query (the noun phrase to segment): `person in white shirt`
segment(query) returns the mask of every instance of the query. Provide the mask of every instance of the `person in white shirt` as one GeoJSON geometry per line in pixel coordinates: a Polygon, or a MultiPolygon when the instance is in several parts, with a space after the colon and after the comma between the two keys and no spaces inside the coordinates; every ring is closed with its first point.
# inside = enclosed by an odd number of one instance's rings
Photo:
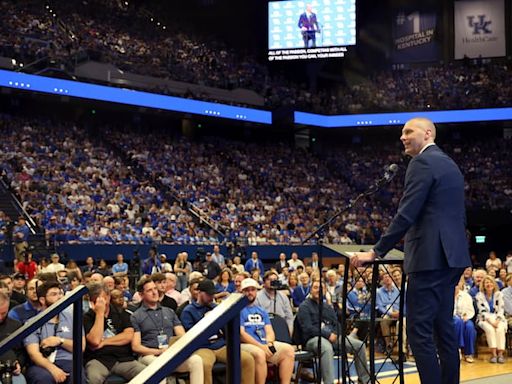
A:
{"type": "Polygon", "coordinates": [[[174,272],[173,271],[172,265],[168,262],[167,263],[167,258],[166,254],[160,254],[160,258],[161,264],[162,273],[170,272],[174,272]]]}
{"type": "Polygon", "coordinates": [[[292,252],[291,254],[291,258],[288,262],[289,269],[295,271],[298,269],[296,268],[300,266],[304,269],[305,267],[303,262],[298,257],[298,256],[297,252],[292,252]]]}
{"type": "Polygon", "coordinates": [[[486,275],[480,285],[480,290],[475,297],[477,305],[478,313],[477,325],[485,331],[487,342],[492,354],[490,361],[492,363],[505,363],[504,355],[507,326],[507,322],[504,313],[504,302],[502,294],[499,290],[495,279],[488,275],[486,275]]]}
{"type": "Polygon", "coordinates": [[[507,254],[506,259],[503,264],[503,268],[504,266],[507,270],[508,275],[509,274],[512,273],[512,251],[509,251],[507,254]]]}
{"type": "Polygon", "coordinates": [[[471,363],[475,362],[473,356],[475,352],[474,348],[477,334],[472,318],[474,317],[475,313],[472,296],[464,289],[465,285],[465,280],[463,276],[455,290],[454,316],[453,318],[457,336],[458,338],[459,346],[463,351],[466,362],[471,363]]]}
{"type": "Polygon", "coordinates": [[[485,263],[486,269],[488,272],[490,268],[494,268],[497,272],[502,266],[502,261],[499,257],[498,259],[496,252],[492,251],[489,253],[489,257],[486,261],[486,265],[485,263]]]}
{"type": "Polygon", "coordinates": [[[46,272],[52,273],[56,273],[61,270],[64,270],[65,268],[64,264],[60,263],[59,262],[60,258],[58,254],[56,253],[55,253],[51,255],[51,262],[46,268],[46,272]]]}

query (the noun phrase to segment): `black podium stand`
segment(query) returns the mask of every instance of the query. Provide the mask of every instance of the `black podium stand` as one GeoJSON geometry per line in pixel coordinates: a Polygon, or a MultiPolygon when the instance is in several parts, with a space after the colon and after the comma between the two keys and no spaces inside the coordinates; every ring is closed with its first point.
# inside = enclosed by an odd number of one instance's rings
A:
{"type": "MultiPolygon", "coordinates": [[[[351,303],[352,315],[348,311],[348,294],[355,289],[349,280],[350,257],[353,252],[366,251],[372,249],[372,245],[344,245],[324,244],[325,247],[334,251],[344,258],[345,268],[342,289],[338,304],[341,310],[339,315],[340,333],[343,337],[339,347],[340,351],[341,366],[339,371],[338,383],[358,383],[352,380],[350,374],[350,369],[354,362],[348,363],[347,357],[346,340],[351,344],[348,335],[349,323],[367,324],[368,332],[361,339],[369,348],[369,364],[368,371],[371,378],[371,384],[380,383],[378,377],[385,363],[391,363],[397,371],[393,383],[397,382],[404,383],[404,363],[406,356],[403,343],[404,337],[404,323],[405,285],[406,281],[402,266],[404,257],[403,252],[396,250],[390,251],[384,259],[378,259],[364,267],[360,270],[366,284],[368,295],[362,298],[361,304],[363,308],[359,310],[353,308],[355,303],[351,303]],[[398,336],[393,338],[392,349],[385,348],[383,352],[384,359],[378,369],[375,364],[376,340],[377,327],[383,319],[382,315],[377,313],[376,305],[377,291],[380,281],[380,269],[391,274],[398,266],[401,271],[401,281],[397,281],[392,277],[394,283],[399,290],[399,315],[396,321],[396,325],[398,336]],[[398,354],[395,359],[392,352],[395,346],[398,350],[398,354]],[[370,303],[369,314],[364,312],[364,307],[370,303]]],[[[383,335],[390,338],[392,335],[383,335]]],[[[387,374],[386,381],[390,378],[387,374]]]]}

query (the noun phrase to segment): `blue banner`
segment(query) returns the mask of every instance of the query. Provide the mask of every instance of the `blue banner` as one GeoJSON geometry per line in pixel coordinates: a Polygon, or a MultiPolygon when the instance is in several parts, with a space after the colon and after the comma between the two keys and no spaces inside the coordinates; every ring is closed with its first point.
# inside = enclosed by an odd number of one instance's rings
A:
{"type": "Polygon", "coordinates": [[[439,59],[439,45],[436,41],[437,35],[436,13],[424,13],[417,11],[408,12],[402,11],[398,11],[394,14],[393,21],[393,28],[392,32],[393,40],[393,61],[396,63],[407,63],[414,62],[435,61],[439,59]]]}

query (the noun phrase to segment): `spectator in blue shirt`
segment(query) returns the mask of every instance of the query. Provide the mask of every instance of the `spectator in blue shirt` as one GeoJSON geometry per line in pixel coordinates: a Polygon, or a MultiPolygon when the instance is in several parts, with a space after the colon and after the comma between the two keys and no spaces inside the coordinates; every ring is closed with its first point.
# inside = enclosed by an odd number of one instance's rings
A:
{"type": "Polygon", "coordinates": [[[244,267],[245,271],[251,272],[255,269],[259,269],[260,276],[263,276],[264,272],[264,267],[262,262],[258,257],[258,253],[254,251],[253,251],[251,255],[251,259],[247,260],[244,267]]]}
{"type": "Polygon", "coordinates": [[[117,256],[117,263],[115,263],[112,267],[112,273],[128,273],[128,267],[127,263],[124,262],[124,258],[122,254],[120,252],[117,256]]]}
{"type": "Polygon", "coordinates": [[[386,342],[386,346],[389,350],[392,348],[391,329],[390,331],[391,325],[395,323],[399,316],[399,302],[400,293],[398,288],[394,284],[390,275],[387,271],[382,275],[381,280],[382,286],[377,289],[376,305],[378,312],[382,319],[380,323],[382,332],[386,342]]]}

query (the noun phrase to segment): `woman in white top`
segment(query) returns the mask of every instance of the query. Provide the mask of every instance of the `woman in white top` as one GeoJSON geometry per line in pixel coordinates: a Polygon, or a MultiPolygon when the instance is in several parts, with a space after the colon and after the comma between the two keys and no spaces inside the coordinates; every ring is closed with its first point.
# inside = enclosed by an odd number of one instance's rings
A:
{"type": "Polygon", "coordinates": [[[496,252],[492,251],[489,253],[489,257],[486,261],[486,265],[485,263],[486,269],[488,272],[490,268],[494,268],[496,271],[500,269],[502,266],[502,260],[498,258],[496,252]]]}
{"type": "Polygon", "coordinates": [[[464,276],[455,288],[454,318],[454,323],[458,340],[459,346],[464,352],[465,360],[469,363],[474,363],[474,357],[473,359],[476,337],[477,333],[472,319],[475,315],[475,311],[473,303],[473,298],[464,290],[465,282],[464,276]]]}
{"type": "Polygon", "coordinates": [[[499,290],[496,281],[490,276],[485,276],[480,285],[480,289],[475,298],[476,299],[478,312],[477,325],[484,330],[489,347],[492,353],[490,363],[505,363],[504,353],[507,327],[507,324],[504,314],[504,302],[502,294],[499,290]]]}

